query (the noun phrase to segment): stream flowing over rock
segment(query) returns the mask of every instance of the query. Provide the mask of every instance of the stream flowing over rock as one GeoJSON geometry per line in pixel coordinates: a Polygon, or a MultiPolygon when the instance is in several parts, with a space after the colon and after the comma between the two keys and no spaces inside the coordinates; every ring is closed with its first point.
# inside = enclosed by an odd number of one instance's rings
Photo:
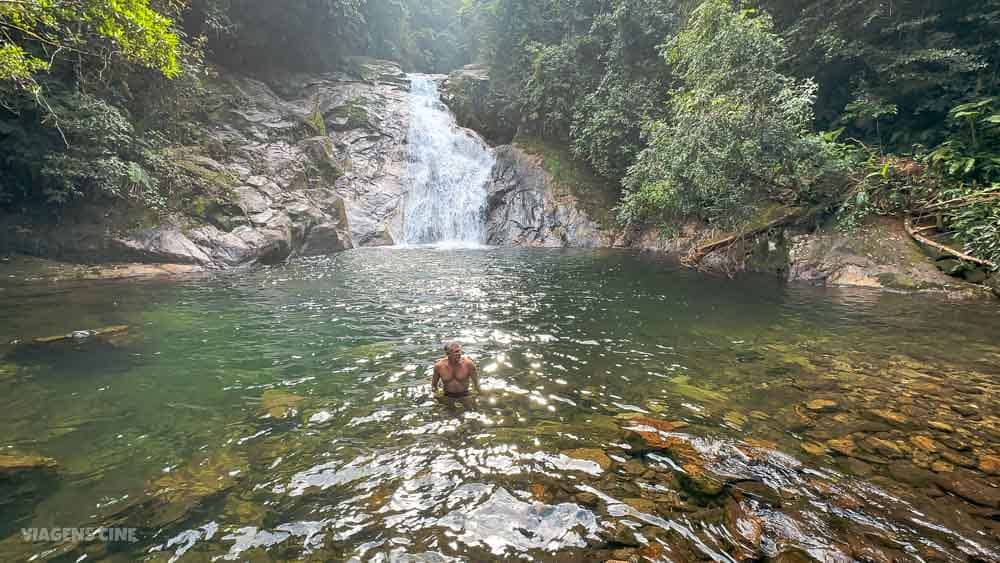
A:
{"type": "Polygon", "coordinates": [[[492,151],[475,133],[457,127],[453,116],[442,102],[433,77],[415,74],[412,78],[410,99],[411,119],[408,136],[409,166],[407,177],[407,201],[405,209],[404,242],[414,244],[448,241],[470,243],[482,243],[484,239],[483,219],[486,203],[485,186],[494,162],[492,151]]]}

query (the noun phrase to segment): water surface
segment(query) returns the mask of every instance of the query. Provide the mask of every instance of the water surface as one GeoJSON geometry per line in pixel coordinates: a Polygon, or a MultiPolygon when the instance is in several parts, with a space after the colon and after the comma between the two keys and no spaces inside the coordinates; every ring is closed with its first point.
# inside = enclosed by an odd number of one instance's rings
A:
{"type": "Polygon", "coordinates": [[[639,557],[661,561],[721,560],[998,561],[997,448],[1000,309],[994,302],[953,302],[938,296],[785,286],[767,277],[727,280],[701,276],[647,256],[615,251],[408,248],[359,250],[263,270],[170,282],[120,283],[24,282],[14,273],[1,290],[0,428],[7,453],[48,455],[60,464],[54,474],[0,484],[0,558],[203,560],[603,560],[639,557]],[[474,404],[443,403],[430,396],[428,368],[440,355],[441,341],[457,337],[482,369],[485,392],[474,404]],[[25,543],[21,527],[138,526],[138,544],[25,543]],[[43,345],[28,344],[35,338],[125,323],[128,333],[43,345]]]}

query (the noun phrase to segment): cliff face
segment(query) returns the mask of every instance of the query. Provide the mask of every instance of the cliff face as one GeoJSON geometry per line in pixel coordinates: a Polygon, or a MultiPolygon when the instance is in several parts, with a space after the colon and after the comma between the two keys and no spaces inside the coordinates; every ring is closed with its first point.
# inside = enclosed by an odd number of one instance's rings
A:
{"type": "Polygon", "coordinates": [[[585,211],[581,196],[545,168],[543,156],[529,153],[517,145],[507,145],[495,148],[496,161],[488,188],[489,196],[487,207],[487,243],[493,245],[514,246],[569,247],[605,247],[613,245],[615,235],[613,230],[605,228],[585,211]]]}
{"type": "Polygon", "coordinates": [[[196,194],[164,215],[142,218],[138,227],[128,227],[137,221],[113,205],[83,205],[68,211],[59,221],[33,216],[0,217],[0,245],[4,250],[87,261],[130,260],[197,264],[212,268],[281,261],[291,255],[314,255],[360,246],[392,244],[400,234],[408,122],[408,81],[396,63],[357,58],[350,71],[316,75],[281,76],[267,82],[226,74],[208,84],[225,102],[212,110],[204,131],[207,142],[194,146],[178,146],[166,151],[172,161],[202,184],[196,194]]]}

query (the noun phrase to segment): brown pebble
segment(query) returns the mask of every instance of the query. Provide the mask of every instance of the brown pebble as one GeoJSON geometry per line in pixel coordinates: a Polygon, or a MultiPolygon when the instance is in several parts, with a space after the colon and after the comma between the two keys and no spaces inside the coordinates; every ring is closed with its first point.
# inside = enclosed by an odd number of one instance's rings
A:
{"type": "Polygon", "coordinates": [[[965,417],[971,417],[975,415],[979,414],[979,410],[976,406],[962,403],[957,403],[950,405],[951,409],[965,417]]]}
{"type": "Polygon", "coordinates": [[[914,436],[910,437],[910,442],[920,449],[931,452],[936,452],[938,448],[937,447],[933,440],[925,436],[919,435],[914,436]]]}
{"type": "Polygon", "coordinates": [[[938,421],[929,421],[928,426],[934,429],[944,432],[948,433],[952,433],[955,431],[954,427],[946,423],[938,421]]]}
{"type": "Polygon", "coordinates": [[[942,458],[946,461],[954,465],[970,468],[975,468],[977,464],[975,459],[965,456],[959,454],[950,450],[943,450],[941,453],[942,458]]]}
{"type": "Polygon", "coordinates": [[[840,439],[832,439],[827,441],[827,446],[832,450],[842,455],[849,456],[853,455],[856,450],[856,446],[853,440],[849,437],[845,437],[840,439]]]}
{"type": "Polygon", "coordinates": [[[989,475],[1000,475],[1000,457],[992,455],[980,455],[977,467],[979,470],[989,475]]]}
{"type": "Polygon", "coordinates": [[[940,473],[949,473],[954,471],[955,467],[951,464],[944,461],[939,460],[932,463],[931,468],[933,472],[940,473]]]}

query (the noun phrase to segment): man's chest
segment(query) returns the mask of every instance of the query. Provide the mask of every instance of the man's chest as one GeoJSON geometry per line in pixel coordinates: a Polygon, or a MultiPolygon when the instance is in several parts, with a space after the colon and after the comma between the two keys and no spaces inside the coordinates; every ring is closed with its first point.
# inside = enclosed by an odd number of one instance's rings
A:
{"type": "Polygon", "coordinates": [[[463,365],[458,366],[446,366],[441,369],[441,377],[446,380],[464,380],[469,378],[469,371],[467,367],[463,365]]]}

